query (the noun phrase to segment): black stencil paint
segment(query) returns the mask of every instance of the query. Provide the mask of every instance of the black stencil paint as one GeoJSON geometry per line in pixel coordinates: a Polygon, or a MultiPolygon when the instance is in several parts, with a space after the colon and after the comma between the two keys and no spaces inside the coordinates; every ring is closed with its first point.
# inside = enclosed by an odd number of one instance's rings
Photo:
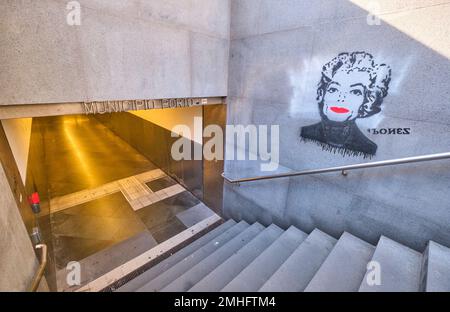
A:
{"type": "Polygon", "coordinates": [[[372,55],[366,52],[340,53],[322,68],[322,75],[317,92],[317,98],[321,121],[315,124],[301,128],[301,139],[306,142],[313,142],[321,146],[324,150],[346,156],[362,156],[368,159],[377,153],[377,145],[365,136],[356,123],[357,118],[367,118],[379,113],[384,99],[388,94],[389,84],[391,80],[391,68],[385,64],[376,64],[372,55]]]}

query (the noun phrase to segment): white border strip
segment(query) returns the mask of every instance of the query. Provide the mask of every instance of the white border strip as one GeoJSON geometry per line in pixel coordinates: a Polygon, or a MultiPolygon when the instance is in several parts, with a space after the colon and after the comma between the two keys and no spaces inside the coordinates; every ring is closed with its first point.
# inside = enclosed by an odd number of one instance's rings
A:
{"type": "Polygon", "coordinates": [[[175,247],[183,243],[194,236],[222,219],[218,214],[214,214],[171,238],[154,247],[146,252],[109,272],[93,281],[74,291],[79,292],[98,292],[143,266],[150,261],[171,250],[175,247]]]}
{"type": "Polygon", "coordinates": [[[141,187],[141,190],[144,195],[151,191],[145,184],[145,183],[162,178],[167,175],[160,169],[154,169],[149,171],[105,184],[94,188],[88,189],[54,198],[50,200],[50,209],[49,213],[53,213],[57,212],[104,197],[105,196],[117,193],[122,192],[126,199],[131,204],[129,197],[127,197],[127,185],[130,185],[130,189],[141,187]],[[130,183],[130,181],[135,183],[130,183]]]}

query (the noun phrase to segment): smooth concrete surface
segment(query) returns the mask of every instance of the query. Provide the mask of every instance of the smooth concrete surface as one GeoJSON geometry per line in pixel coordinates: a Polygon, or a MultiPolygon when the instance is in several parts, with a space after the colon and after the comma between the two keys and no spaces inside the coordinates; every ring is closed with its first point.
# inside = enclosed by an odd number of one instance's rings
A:
{"type": "MultiPolygon", "coordinates": [[[[39,117],[43,117],[69,115],[86,114],[86,109],[90,110],[90,113],[98,113],[96,114],[106,113],[110,110],[115,111],[114,106],[105,104],[109,101],[103,101],[85,102],[80,101],[78,102],[50,103],[44,104],[31,104],[5,105],[0,107],[0,120],[39,117]],[[103,106],[104,103],[107,107],[103,106]]],[[[207,104],[198,103],[189,107],[222,105],[225,104],[225,99],[224,95],[219,97],[202,97],[201,99],[206,100],[207,104]]],[[[165,99],[143,99],[142,101],[154,102],[153,108],[150,103],[147,109],[168,109],[168,102],[163,102],[165,99]],[[162,106],[164,108],[155,108],[162,106]]],[[[126,103],[126,101],[137,104],[139,100],[135,99],[127,99],[129,100],[110,101],[110,103],[126,103]]],[[[178,98],[177,100],[183,101],[188,100],[185,98],[178,98]]],[[[131,112],[137,112],[129,107],[131,112]]],[[[125,104],[124,105],[124,109],[126,109],[125,104]]]]}
{"type": "MultiPolygon", "coordinates": [[[[35,220],[34,215],[26,199],[29,193],[27,192],[20,173],[18,166],[11,148],[6,134],[4,130],[2,125],[0,125],[0,161],[3,167],[4,172],[15,200],[21,216],[27,230],[30,234],[35,220]]],[[[43,206],[41,210],[45,210],[43,206]]]]}
{"type": "Polygon", "coordinates": [[[26,176],[28,161],[30,142],[31,137],[32,119],[30,118],[24,118],[22,119],[2,120],[1,122],[8,140],[9,145],[11,149],[19,171],[22,179],[22,182],[25,186],[26,180],[26,176]]]}
{"type": "Polygon", "coordinates": [[[200,122],[200,128],[203,128],[202,117],[203,119],[203,107],[199,106],[197,107],[180,108],[172,109],[158,109],[154,110],[140,111],[130,112],[130,113],[170,131],[177,125],[185,125],[190,129],[190,133],[179,133],[184,137],[190,140],[192,140],[199,144],[203,144],[202,138],[198,136],[194,136],[195,127],[195,123],[196,117],[200,122]]]}
{"type": "Polygon", "coordinates": [[[227,94],[230,5],[229,0],[209,0],[155,1],[137,0],[125,1],[97,0],[81,0],[81,26],[69,26],[66,19],[70,11],[66,9],[67,1],[46,0],[42,1],[1,1],[0,6],[0,26],[3,31],[0,40],[2,70],[0,76],[0,105],[73,102],[97,100],[140,99],[187,97],[223,96],[227,94]]]}
{"type": "Polygon", "coordinates": [[[264,230],[246,245],[239,250],[224,262],[221,264],[191,288],[188,290],[191,292],[218,292],[251,263],[256,258],[268,248],[284,231],[277,226],[273,224],[264,230]]]}
{"type": "Polygon", "coordinates": [[[450,249],[431,241],[428,247],[428,252],[427,256],[428,264],[426,274],[426,292],[450,292],[450,249]]]}
{"type": "Polygon", "coordinates": [[[364,281],[371,280],[378,285],[371,290],[375,291],[396,292],[413,291],[418,292],[426,290],[425,280],[429,285],[430,290],[443,291],[448,288],[448,279],[446,273],[450,267],[448,248],[430,242],[429,248],[424,255],[385,237],[381,237],[380,241],[376,248],[370,244],[348,233],[344,233],[339,241],[316,228],[309,236],[294,227],[284,231],[274,224],[265,227],[256,222],[250,226],[243,221],[237,224],[233,220],[229,220],[161,262],[122,287],[117,291],[150,291],[171,292],[175,291],[208,292],[214,291],[231,292],[259,291],[264,292],[343,292],[370,291],[364,281]]]}
{"type": "MultiPolygon", "coordinates": [[[[2,166],[0,166],[0,188],[3,190],[0,193],[0,248],[2,251],[0,254],[0,291],[27,291],[38,268],[39,264],[28,234],[23,222],[2,166]]],[[[48,290],[44,277],[41,290],[48,290]]]]}
{"type": "Polygon", "coordinates": [[[287,0],[280,1],[266,0],[236,0],[232,2],[232,9],[231,13],[232,19],[231,35],[232,39],[237,39],[283,31],[287,31],[295,28],[308,27],[312,27],[320,23],[325,23],[332,19],[367,18],[367,12],[376,13],[382,15],[382,19],[387,18],[383,15],[413,10],[417,10],[427,6],[436,6],[442,4],[447,4],[449,0],[411,0],[407,1],[401,0],[378,0],[376,7],[370,1],[364,0],[335,1],[331,2],[327,0],[317,0],[314,5],[310,5],[307,1],[287,0]],[[282,19],[278,18],[281,16],[285,17],[282,19]]]}
{"type": "Polygon", "coordinates": [[[281,291],[290,292],[297,292],[304,291],[321,266],[327,258],[336,243],[335,239],[319,230],[315,229],[292,253],[279,267],[276,272],[268,278],[259,290],[261,292],[281,291]]]}
{"type": "MultiPolygon", "coordinates": [[[[357,0],[311,1],[231,0],[231,42],[227,124],[280,125],[280,166],[292,170],[303,170],[392,159],[418,155],[447,152],[450,145],[450,110],[448,106],[450,73],[450,49],[447,33],[450,10],[450,1],[376,1],[381,5],[380,25],[368,25],[369,1],[357,0]],[[320,121],[317,99],[317,86],[321,78],[322,67],[341,52],[364,51],[373,55],[377,63],[386,63],[392,68],[392,78],[379,114],[356,121],[362,132],[379,147],[373,159],[335,154],[324,150],[318,145],[300,141],[300,129],[320,121]],[[410,128],[410,135],[383,135],[369,134],[368,129],[410,128]]],[[[427,163],[353,171],[346,177],[336,173],[269,181],[252,182],[238,187],[225,186],[224,201],[224,214],[230,217],[269,224],[273,222],[285,228],[292,224],[309,233],[316,227],[337,238],[346,230],[375,245],[382,234],[419,251],[423,251],[430,239],[450,247],[450,196],[447,188],[450,183],[449,160],[427,163]]],[[[272,174],[261,170],[250,161],[244,162],[226,160],[225,171],[233,178],[272,174]]]]}
{"type": "Polygon", "coordinates": [[[294,227],[290,227],[288,230],[284,231],[282,235],[272,244],[265,250],[251,263],[227,284],[221,291],[224,292],[252,292],[256,291],[268,281],[271,277],[280,267],[292,253],[304,240],[308,235],[294,227]]]}
{"type": "Polygon", "coordinates": [[[386,237],[382,236],[376,247],[374,254],[371,260],[375,262],[379,265],[381,281],[380,285],[373,285],[369,284],[370,279],[369,274],[374,268],[371,266],[361,284],[359,291],[364,292],[418,292],[420,287],[420,281],[422,266],[422,254],[398,243],[386,237]]]}
{"type": "Polygon", "coordinates": [[[364,241],[348,233],[344,233],[338,241],[326,259],[305,289],[305,292],[353,292],[358,291],[361,282],[365,275],[367,265],[374,253],[375,247],[364,241]]]}

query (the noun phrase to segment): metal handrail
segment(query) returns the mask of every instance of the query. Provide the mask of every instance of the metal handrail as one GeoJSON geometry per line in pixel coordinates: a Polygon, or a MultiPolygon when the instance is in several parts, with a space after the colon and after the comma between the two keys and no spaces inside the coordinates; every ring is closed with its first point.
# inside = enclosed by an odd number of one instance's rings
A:
{"type": "Polygon", "coordinates": [[[274,179],[298,176],[309,175],[333,172],[341,172],[345,176],[347,175],[349,170],[361,169],[368,168],[388,166],[420,162],[441,160],[446,159],[450,159],[450,151],[445,153],[433,154],[388,160],[373,162],[350,165],[339,166],[320,169],[307,170],[303,171],[286,173],[273,175],[253,177],[249,178],[231,179],[226,177],[225,173],[222,173],[222,177],[228,182],[232,184],[236,184],[254,181],[274,179]]]}
{"type": "Polygon", "coordinates": [[[35,246],[36,249],[41,249],[41,262],[38,270],[33,278],[31,285],[29,289],[30,292],[35,292],[38,288],[44,273],[47,262],[47,245],[45,244],[40,244],[35,246]]]}

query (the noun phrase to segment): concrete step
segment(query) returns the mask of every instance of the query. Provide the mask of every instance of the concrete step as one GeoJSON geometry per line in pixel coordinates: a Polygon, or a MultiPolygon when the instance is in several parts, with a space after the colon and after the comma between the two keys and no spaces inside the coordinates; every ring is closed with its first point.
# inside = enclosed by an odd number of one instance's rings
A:
{"type": "Polygon", "coordinates": [[[228,245],[228,242],[238,236],[250,226],[245,221],[241,221],[228,230],[206,244],[187,257],[182,259],[176,264],[153,279],[137,290],[139,292],[144,292],[157,291],[163,288],[192,268],[216,251],[221,249],[228,245]]]}
{"type": "Polygon", "coordinates": [[[426,268],[427,272],[426,281],[426,286],[425,290],[428,292],[450,292],[450,249],[431,241],[429,244],[427,252],[428,263],[426,268]]]}
{"type": "Polygon", "coordinates": [[[253,292],[258,290],[286,260],[303,241],[308,235],[292,226],[287,230],[272,244],[263,252],[226,286],[221,290],[227,292],[253,292]]]}
{"type": "Polygon", "coordinates": [[[196,292],[218,292],[224,287],[245,268],[269,246],[283,233],[283,230],[276,225],[272,224],[234,254],[191,288],[189,291],[196,292]]]}
{"type": "Polygon", "coordinates": [[[208,274],[211,272],[254,238],[261,232],[264,230],[264,227],[257,222],[246,229],[238,235],[202,261],[199,261],[196,265],[165,287],[161,289],[161,291],[172,292],[176,292],[187,291],[208,274]]]}
{"type": "Polygon", "coordinates": [[[367,264],[371,259],[374,253],[375,247],[364,241],[350,234],[345,232],[338,241],[322,265],[304,291],[311,292],[354,292],[358,290],[366,272],[366,268],[367,264]]]}
{"type": "Polygon", "coordinates": [[[317,229],[315,229],[267,281],[259,290],[265,292],[299,292],[304,290],[328,256],[336,243],[337,240],[317,229]]]}
{"type": "Polygon", "coordinates": [[[222,224],[190,244],[156,265],[151,268],[135,278],[116,290],[118,292],[132,292],[143,286],[151,280],[170,268],[174,265],[214,239],[228,230],[237,223],[233,220],[229,220],[222,224]]]}
{"type": "Polygon", "coordinates": [[[377,246],[372,259],[380,270],[380,285],[369,285],[369,281],[373,281],[372,278],[368,278],[369,273],[371,275],[375,274],[374,267],[369,266],[366,274],[360,286],[359,291],[364,292],[415,292],[419,291],[422,262],[422,254],[413,250],[386,237],[382,236],[377,246]]]}

